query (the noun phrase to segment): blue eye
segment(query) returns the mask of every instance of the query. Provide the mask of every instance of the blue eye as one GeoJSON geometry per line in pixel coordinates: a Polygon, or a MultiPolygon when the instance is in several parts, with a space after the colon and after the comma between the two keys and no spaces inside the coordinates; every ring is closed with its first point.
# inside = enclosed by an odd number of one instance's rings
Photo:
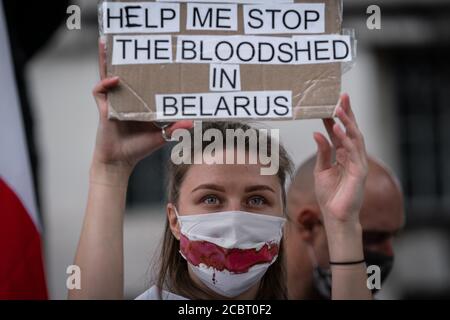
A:
{"type": "Polygon", "coordinates": [[[208,205],[215,205],[219,203],[219,199],[215,196],[214,195],[210,195],[203,198],[203,203],[207,204],[208,205]]]}
{"type": "Polygon", "coordinates": [[[253,197],[252,197],[248,200],[248,204],[252,206],[260,206],[265,204],[266,202],[264,198],[260,196],[255,196],[253,197]]]}

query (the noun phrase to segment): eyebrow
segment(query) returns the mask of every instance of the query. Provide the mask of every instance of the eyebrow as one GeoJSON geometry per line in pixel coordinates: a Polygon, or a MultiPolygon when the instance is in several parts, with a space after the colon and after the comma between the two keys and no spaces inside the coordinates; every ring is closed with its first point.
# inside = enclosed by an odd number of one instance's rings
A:
{"type": "Polygon", "coordinates": [[[364,230],[362,231],[366,234],[381,235],[387,234],[391,234],[392,232],[388,230],[382,230],[384,231],[378,230],[364,230]]]}
{"type": "MultiPolygon", "coordinates": [[[[213,184],[201,184],[193,189],[191,192],[194,192],[202,189],[217,190],[215,191],[225,192],[225,188],[219,185],[213,184]]],[[[248,193],[249,192],[251,192],[265,190],[275,193],[276,193],[275,190],[270,187],[266,185],[255,185],[244,188],[246,189],[243,190],[248,193]]]]}
{"type": "Polygon", "coordinates": [[[191,191],[192,192],[198,191],[198,190],[202,189],[217,190],[215,191],[225,192],[225,188],[222,187],[222,186],[214,184],[202,184],[198,186],[191,191]]]}
{"type": "Polygon", "coordinates": [[[253,185],[255,186],[250,186],[245,188],[245,192],[249,192],[265,190],[275,193],[276,193],[275,190],[270,187],[266,185],[253,185]]]}
{"type": "Polygon", "coordinates": [[[378,237],[382,237],[384,238],[393,236],[391,237],[393,237],[397,236],[400,231],[399,229],[395,230],[383,231],[373,230],[369,230],[363,231],[363,235],[367,236],[378,237]]]}

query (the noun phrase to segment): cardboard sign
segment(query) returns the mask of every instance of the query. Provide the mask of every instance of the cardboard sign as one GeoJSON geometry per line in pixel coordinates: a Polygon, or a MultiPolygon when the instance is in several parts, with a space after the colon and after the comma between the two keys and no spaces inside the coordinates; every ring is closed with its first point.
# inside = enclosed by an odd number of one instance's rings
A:
{"type": "Polygon", "coordinates": [[[341,63],[352,61],[351,38],[341,34],[341,2],[334,0],[249,0],[181,1],[104,1],[100,6],[101,31],[107,37],[107,76],[120,76],[120,86],[109,94],[109,116],[120,120],[163,121],[186,119],[206,119],[210,120],[251,119],[275,120],[331,117],[339,97],[341,81],[341,63]]]}

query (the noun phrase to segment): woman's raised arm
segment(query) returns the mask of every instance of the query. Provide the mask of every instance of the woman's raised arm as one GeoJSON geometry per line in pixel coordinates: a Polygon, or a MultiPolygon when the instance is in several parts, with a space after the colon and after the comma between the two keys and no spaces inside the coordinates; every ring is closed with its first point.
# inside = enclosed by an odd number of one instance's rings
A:
{"type": "MultiPolygon", "coordinates": [[[[125,208],[127,184],[131,173],[137,163],[163,145],[165,142],[160,129],[150,122],[130,122],[107,119],[108,109],[107,95],[108,91],[117,86],[120,80],[116,77],[106,79],[105,54],[104,46],[100,41],[99,48],[99,60],[101,81],[97,84],[93,91],[99,114],[99,120],[94,153],[90,170],[89,191],[83,226],[75,259],[75,264],[81,269],[81,289],[69,290],[68,297],[72,299],[123,299],[123,216],[125,208]]],[[[175,130],[181,128],[192,128],[192,121],[179,121],[166,130],[169,135],[175,130]]]]}
{"type": "Polygon", "coordinates": [[[362,237],[362,229],[360,224],[359,215],[362,206],[364,187],[368,171],[367,156],[363,137],[357,125],[356,120],[351,108],[348,95],[342,94],[336,114],[344,126],[345,130],[331,119],[323,120],[335,151],[335,160],[333,162],[332,147],[326,138],[321,133],[314,133],[314,138],[318,147],[316,167],[314,172],[316,193],[317,199],[323,215],[327,236],[332,277],[332,299],[371,299],[372,295],[367,286],[367,275],[364,260],[362,237]]]}

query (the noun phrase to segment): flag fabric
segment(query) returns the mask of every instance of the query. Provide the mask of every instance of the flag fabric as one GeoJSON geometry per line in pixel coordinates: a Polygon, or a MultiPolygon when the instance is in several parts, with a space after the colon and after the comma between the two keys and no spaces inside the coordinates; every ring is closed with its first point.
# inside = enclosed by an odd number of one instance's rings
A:
{"type": "Polygon", "coordinates": [[[39,221],[26,142],[20,105],[16,84],[5,17],[2,3],[0,3],[0,299],[47,299],[47,289],[45,280],[41,242],[41,227],[39,221]]]}

